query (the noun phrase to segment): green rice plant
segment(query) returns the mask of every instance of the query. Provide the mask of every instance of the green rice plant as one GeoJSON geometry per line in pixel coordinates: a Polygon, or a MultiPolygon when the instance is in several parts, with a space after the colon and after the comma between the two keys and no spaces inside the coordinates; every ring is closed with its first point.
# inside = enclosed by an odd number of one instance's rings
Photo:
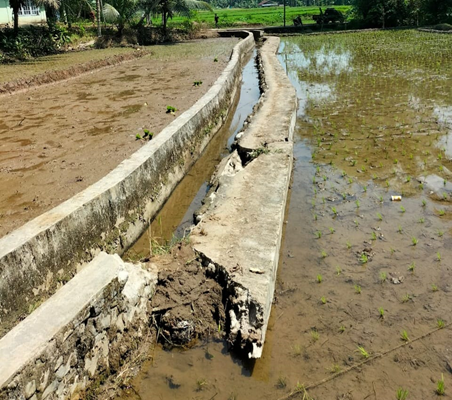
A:
{"type": "Polygon", "coordinates": [[[342,269],[338,266],[336,266],[336,274],[339,275],[342,273],[342,269]]]}
{"type": "Polygon", "coordinates": [[[425,221],[426,220],[422,217],[421,217],[418,222],[420,223],[424,223],[425,221]]]}
{"type": "Polygon", "coordinates": [[[418,239],[413,236],[411,240],[414,247],[415,246],[418,244],[418,239]]]}
{"type": "Polygon", "coordinates": [[[438,319],[437,321],[437,325],[438,329],[443,329],[445,326],[445,324],[443,320],[442,319],[438,319]]]}
{"type": "Polygon", "coordinates": [[[277,381],[276,386],[276,388],[281,389],[285,389],[287,385],[287,378],[285,377],[280,376],[277,381]]]}
{"type": "Polygon", "coordinates": [[[354,222],[356,227],[360,226],[359,225],[359,223],[356,219],[352,222],[354,222]]]}
{"type": "Polygon", "coordinates": [[[377,213],[377,216],[378,220],[382,221],[383,218],[381,214],[379,213],[377,213]]]}
{"type": "Polygon", "coordinates": [[[426,205],[427,204],[425,199],[423,199],[422,202],[422,207],[425,207],[426,205]]]}
{"type": "Polygon", "coordinates": [[[357,285],[354,285],[355,293],[357,294],[361,294],[361,286],[357,285]]]}
{"type": "Polygon", "coordinates": [[[334,207],[331,208],[331,209],[334,215],[337,216],[338,212],[337,214],[337,209],[334,207]]]}
{"type": "Polygon", "coordinates": [[[317,177],[313,176],[312,183],[315,184],[316,184],[316,178],[317,177]]]}
{"type": "Polygon", "coordinates": [[[322,275],[318,274],[320,275],[317,275],[317,282],[320,284],[322,281],[323,280],[322,275]]]}
{"type": "Polygon", "coordinates": [[[352,245],[348,240],[346,243],[347,249],[351,249],[352,245]]]}
{"type": "Polygon", "coordinates": [[[343,200],[346,200],[347,196],[346,193],[342,193],[342,196],[343,200]]]}
{"type": "Polygon", "coordinates": [[[445,214],[445,210],[442,209],[438,211],[439,215],[440,216],[444,216],[445,214]]]}
{"type": "Polygon", "coordinates": [[[341,333],[345,332],[346,329],[344,325],[341,325],[339,328],[339,332],[341,333]]]}
{"type": "Polygon", "coordinates": [[[380,203],[383,203],[383,196],[380,195],[379,199],[380,203]]]}
{"type": "Polygon", "coordinates": [[[360,260],[362,264],[366,264],[368,261],[368,256],[366,254],[362,253],[360,257],[360,260]]]}
{"type": "Polygon", "coordinates": [[[381,271],[383,272],[380,272],[379,279],[381,283],[384,283],[386,281],[387,277],[387,275],[385,271],[381,271]]]}
{"type": "Polygon", "coordinates": [[[322,236],[322,232],[320,231],[316,231],[316,236],[319,240],[322,236]]]}
{"type": "Polygon", "coordinates": [[[367,186],[363,186],[363,191],[366,192],[367,192],[367,186]]]}
{"type": "Polygon", "coordinates": [[[216,56],[213,61],[216,62],[218,62],[218,58],[216,56]]]}
{"type": "Polygon", "coordinates": [[[141,140],[142,138],[143,137],[139,134],[136,134],[135,138],[137,139],[135,140],[141,140]]]}
{"type": "Polygon", "coordinates": [[[390,185],[388,180],[386,180],[385,184],[386,182],[386,186],[388,189],[390,185]]]}
{"type": "Polygon", "coordinates": [[[415,269],[415,263],[413,262],[409,265],[408,270],[409,271],[413,274],[415,269]]]}
{"type": "Polygon", "coordinates": [[[398,234],[399,232],[401,234],[403,231],[402,227],[399,225],[398,228],[397,232],[398,230],[398,234]]]}
{"type": "Polygon", "coordinates": [[[400,335],[402,340],[406,342],[410,341],[409,340],[408,334],[406,330],[403,330],[400,335]]]}
{"type": "Polygon", "coordinates": [[[325,250],[322,250],[321,252],[321,256],[322,258],[326,258],[327,256],[327,254],[325,250]]]}
{"type": "Polygon", "coordinates": [[[424,186],[423,183],[420,183],[418,187],[420,190],[423,190],[424,186]]]}
{"type": "Polygon", "coordinates": [[[204,379],[200,379],[196,381],[197,392],[198,391],[202,391],[207,385],[207,381],[204,379]]]}
{"type": "Polygon", "coordinates": [[[193,86],[198,86],[202,85],[203,82],[201,81],[194,81],[193,84],[193,86]]]}
{"type": "Polygon", "coordinates": [[[359,352],[363,358],[369,358],[370,355],[369,354],[364,348],[365,347],[359,346],[358,347],[357,352],[359,352]]]}
{"type": "Polygon", "coordinates": [[[167,106],[166,112],[169,113],[175,114],[174,113],[178,110],[175,107],[171,106],[167,106]]]}
{"type": "Polygon", "coordinates": [[[319,334],[317,330],[313,329],[311,331],[311,337],[314,342],[318,341],[319,339],[319,334]]]}
{"type": "Polygon", "coordinates": [[[432,291],[434,292],[438,291],[438,286],[436,284],[432,284],[432,291]]]}
{"type": "Polygon", "coordinates": [[[360,206],[360,204],[359,200],[356,200],[355,203],[357,208],[361,207],[360,206]]]}
{"type": "Polygon", "coordinates": [[[437,383],[436,391],[437,395],[442,396],[446,395],[445,394],[445,386],[444,377],[442,373],[441,377],[441,381],[440,379],[437,383]]]}
{"type": "Polygon", "coordinates": [[[448,196],[447,193],[443,193],[443,200],[447,200],[448,196]]]}
{"type": "Polygon", "coordinates": [[[333,374],[340,372],[341,369],[339,365],[337,364],[333,364],[331,368],[330,367],[330,372],[333,374]]]}
{"type": "Polygon", "coordinates": [[[318,218],[317,215],[317,214],[313,214],[313,218],[316,222],[318,218]]]}
{"type": "Polygon", "coordinates": [[[398,388],[397,392],[396,393],[396,399],[399,400],[406,400],[408,395],[408,391],[403,389],[404,388],[398,388]]]}
{"type": "Polygon", "coordinates": [[[335,231],[336,230],[332,227],[329,228],[331,234],[333,234],[335,231]]]}
{"type": "Polygon", "coordinates": [[[441,261],[441,256],[440,252],[437,252],[436,257],[437,261],[441,262],[439,261],[441,261]]]}
{"type": "Polygon", "coordinates": [[[325,296],[322,296],[321,299],[320,298],[322,304],[326,304],[327,302],[327,300],[325,296]]]}
{"type": "Polygon", "coordinates": [[[406,177],[406,181],[408,184],[411,180],[411,177],[409,176],[406,177]]]}
{"type": "Polygon", "coordinates": [[[377,238],[376,233],[373,231],[371,235],[371,240],[374,240],[374,242],[377,238]]]}
{"type": "Polygon", "coordinates": [[[385,314],[385,312],[383,308],[381,307],[378,309],[380,317],[381,318],[383,319],[385,314]]]}
{"type": "Polygon", "coordinates": [[[400,206],[400,209],[402,213],[405,213],[406,211],[406,209],[402,206],[400,206]]]}
{"type": "Polygon", "coordinates": [[[411,299],[411,297],[408,293],[406,294],[402,297],[402,303],[406,303],[410,301],[411,299]]]}

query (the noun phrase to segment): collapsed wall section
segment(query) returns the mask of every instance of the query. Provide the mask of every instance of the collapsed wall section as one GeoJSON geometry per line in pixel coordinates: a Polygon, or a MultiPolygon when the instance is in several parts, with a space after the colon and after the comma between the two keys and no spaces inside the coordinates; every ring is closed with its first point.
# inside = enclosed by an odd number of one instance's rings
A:
{"type": "Polygon", "coordinates": [[[62,204],[21,227],[0,240],[0,336],[6,333],[12,326],[53,293],[61,284],[70,280],[81,266],[90,261],[100,250],[121,254],[140,236],[174,189],[199,156],[225,119],[239,86],[243,60],[246,54],[254,45],[253,35],[249,34],[234,49],[229,64],[210,90],[192,107],[181,115],[153,139],[101,180],[62,204]]]}
{"type": "Polygon", "coordinates": [[[293,163],[293,134],[295,126],[297,105],[296,93],[275,55],[279,46],[279,38],[269,37],[260,50],[260,57],[265,77],[265,90],[258,105],[258,109],[244,131],[238,135],[235,151],[220,163],[204,208],[197,217],[200,222],[194,229],[191,236],[195,251],[201,256],[208,273],[220,281],[225,289],[229,313],[228,333],[230,342],[246,351],[250,358],[261,358],[274,292],[286,205],[293,163]]]}

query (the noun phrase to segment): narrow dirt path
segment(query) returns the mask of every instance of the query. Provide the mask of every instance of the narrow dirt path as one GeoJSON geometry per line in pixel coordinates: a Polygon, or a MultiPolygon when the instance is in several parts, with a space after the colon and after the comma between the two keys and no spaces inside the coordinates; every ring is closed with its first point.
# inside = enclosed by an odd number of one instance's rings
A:
{"type": "Polygon", "coordinates": [[[210,88],[227,64],[231,50],[238,40],[217,38],[164,46],[154,46],[152,55],[114,67],[101,70],[55,85],[31,89],[24,93],[3,97],[0,106],[0,185],[0,237],[69,198],[101,178],[144,144],[144,140],[136,140],[136,135],[146,129],[156,134],[176,117],[191,106],[210,88]],[[169,104],[178,110],[174,115],[165,113],[169,104]],[[194,81],[203,81],[199,86],[194,86],[194,81]]]}

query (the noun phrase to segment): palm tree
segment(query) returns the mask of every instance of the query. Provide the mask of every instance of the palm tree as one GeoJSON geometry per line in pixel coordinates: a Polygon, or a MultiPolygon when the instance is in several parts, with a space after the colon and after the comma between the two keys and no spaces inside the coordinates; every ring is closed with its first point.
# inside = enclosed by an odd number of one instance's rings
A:
{"type": "MultiPolygon", "coordinates": [[[[27,4],[26,0],[9,0],[10,7],[12,8],[14,17],[14,32],[17,36],[18,31],[19,19],[19,10],[27,4]]],[[[35,0],[34,2],[37,6],[41,6],[48,5],[46,6],[52,7],[56,9],[60,6],[58,0],[35,0]]]]}
{"type": "Polygon", "coordinates": [[[168,18],[172,18],[174,14],[179,14],[189,16],[191,10],[203,9],[206,10],[213,11],[209,3],[199,0],[160,0],[158,9],[162,15],[163,32],[165,36],[167,32],[167,24],[168,18]]]}

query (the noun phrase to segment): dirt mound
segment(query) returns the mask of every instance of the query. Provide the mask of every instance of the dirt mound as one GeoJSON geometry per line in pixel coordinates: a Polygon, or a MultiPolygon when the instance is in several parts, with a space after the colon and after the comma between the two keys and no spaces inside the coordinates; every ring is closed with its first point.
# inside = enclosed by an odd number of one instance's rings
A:
{"type": "Polygon", "coordinates": [[[74,66],[64,70],[51,71],[31,77],[23,79],[20,79],[0,85],[0,95],[26,89],[37,86],[58,82],[80,75],[87,72],[99,69],[104,67],[117,65],[123,62],[139,58],[150,53],[142,50],[137,50],[137,51],[127,54],[118,55],[101,60],[92,61],[74,66]]]}
{"type": "Polygon", "coordinates": [[[196,343],[197,339],[208,337],[221,337],[225,319],[225,313],[222,298],[222,288],[217,282],[206,277],[201,264],[197,259],[191,248],[180,245],[170,257],[159,259],[158,264],[169,263],[159,272],[157,289],[153,299],[153,312],[154,320],[158,328],[158,339],[165,347],[170,348],[177,346],[188,347],[196,343]]]}

